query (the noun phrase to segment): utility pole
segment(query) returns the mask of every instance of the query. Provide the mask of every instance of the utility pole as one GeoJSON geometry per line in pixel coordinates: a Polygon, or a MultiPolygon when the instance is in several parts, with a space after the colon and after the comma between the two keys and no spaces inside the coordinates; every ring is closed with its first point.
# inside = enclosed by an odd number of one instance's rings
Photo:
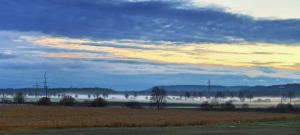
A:
{"type": "Polygon", "coordinates": [[[5,96],[5,92],[6,91],[2,90],[2,97],[4,100],[5,96]]]}
{"type": "Polygon", "coordinates": [[[40,85],[39,85],[37,81],[36,80],[36,84],[34,85],[32,85],[36,88],[35,91],[35,97],[37,97],[37,92],[39,88],[40,85]]]}
{"type": "Polygon", "coordinates": [[[207,91],[207,97],[210,98],[210,91],[211,83],[210,78],[207,83],[208,90],[207,91]]]}
{"type": "Polygon", "coordinates": [[[280,97],[281,95],[280,101],[281,99],[280,103],[282,104],[283,102],[283,98],[285,98],[285,94],[283,93],[282,88],[285,88],[282,86],[278,87],[280,88],[280,95],[281,93],[280,97]]]}
{"type": "Polygon", "coordinates": [[[48,89],[47,82],[46,71],[44,74],[44,88],[46,92],[46,96],[48,99],[48,89]]]}

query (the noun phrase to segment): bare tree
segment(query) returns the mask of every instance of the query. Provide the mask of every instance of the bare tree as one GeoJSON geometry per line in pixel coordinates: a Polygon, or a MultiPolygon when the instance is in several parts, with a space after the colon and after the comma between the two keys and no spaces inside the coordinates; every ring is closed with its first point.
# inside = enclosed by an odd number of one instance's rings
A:
{"type": "Polygon", "coordinates": [[[226,93],[222,91],[221,98],[223,101],[224,101],[226,97],[226,93]]]}
{"type": "Polygon", "coordinates": [[[203,93],[202,92],[198,92],[198,96],[201,102],[202,96],[203,98],[203,93]]]}
{"type": "Polygon", "coordinates": [[[2,93],[2,97],[4,100],[5,96],[5,93],[3,89],[2,93]]]}
{"type": "Polygon", "coordinates": [[[125,93],[124,96],[127,100],[129,98],[129,94],[127,93],[125,93]]]}
{"type": "Polygon", "coordinates": [[[184,94],[180,94],[179,96],[180,100],[182,99],[183,95],[184,94]]]}
{"type": "Polygon", "coordinates": [[[193,92],[192,95],[193,93],[193,101],[195,97],[196,99],[198,96],[197,92],[193,92]]]}
{"type": "Polygon", "coordinates": [[[230,91],[229,94],[229,95],[232,100],[234,96],[234,92],[230,91]]]}
{"type": "Polygon", "coordinates": [[[24,103],[25,101],[23,93],[19,92],[15,95],[14,100],[14,102],[20,104],[24,103]]]}
{"type": "Polygon", "coordinates": [[[190,92],[185,92],[185,98],[188,99],[189,99],[191,95],[190,92]]]}
{"type": "Polygon", "coordinates": [[[138,94],[139,93],[135,92],[133,94],[134,98],[137,98],[138,94]]]}
{"type": "Polygon", "coordinates": [[[215,99],[218,100],[218,98],[222,98],[221,99],[225,98],[225,96],[224,92],[220,91],[218,91],[215,96],[215,99]]]}
{"type": "Polygon", "coordinates": [[[287,95],[286,93],[282,93],[281,96],[281,104],[286,101],[287,95]]]}
{"type": "Polygon", "coordinates": [[[254,97],[252,93],[248,93],[246,97],[250,100],[250,103],[253,98],[254,97]]]}
{"type": "Polygon", "coordinates": [[[243,102],[244,102],[245,98],[245,95],[243,91],[240,91],[238,96],[239,96],[240,101],[243,102]]]}
{"type": "Polygon", "coordinates": [[[101,95],[97,92],[94,97],[98,98],[98,97],[101,95]]]}
{"type": "Polygon", "coordinates": [[[38,95],[39,85],[37,81],[35,85],[32,86],[35,86],[35,94],[34,94],[36,98],[38,95]]]}
{"type": "Polygon", "coordinates": [[[165,97],[166,99],[167,93],[165,90],[165,89],[157,87],[153,87],[151,93],[151,99],[153,103],[159,111],[160,107],[161,108],[163,103],[166,102],[165,97]]]}
{"type": "Polygon", "coordinates": [[[296,96],[295,92],[293,92],[291,91],[287,93],[287,97],[290,99],[290,103],[291,103],[292,99],[296,97],[296,96]]]}
{"type": "Polygon", "coordinates": [[[105,93],[102,93],[102,95],[104,99],[108,98],[109,94],[107,92],[103,92],[105,93]]]}

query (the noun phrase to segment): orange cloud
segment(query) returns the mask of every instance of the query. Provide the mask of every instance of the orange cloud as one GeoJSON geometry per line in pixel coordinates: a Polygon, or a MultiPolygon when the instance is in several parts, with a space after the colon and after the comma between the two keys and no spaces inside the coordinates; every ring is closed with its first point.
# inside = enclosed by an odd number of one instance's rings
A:
{"type": "MultiPolygon", "coordinates": [[[[55,38],[43,38],[31,41],[36,44],[53,48],[65,49],[69,50],[94,51],[90,53],[82,52],[81,51],[80,58],[101,58],[109,59],[113,58],[124,59],[143,59],[149,61],[168,63],[187,64],[197,64],[220,65],[238,67],[270,67],[279,69],[296,70],[300,70],[298,66],[294,66],[300,63],[300,45],[295,45],[291,46],[279,44],[267,44],[263,43],[247,44],[187,44],[175,45],[175,43],[169,42],[161,42],[163,45],[146,44],[142,42],[135,42],[131,40],[126,40],[126,42],[112,41],[93,41],[85,39],[55,38]],[[88,45],[95,42],[99,46],[88,45]],[[98,55],[95,57],[90,54],[93,53],[98,55]],[[100,53],[107,53],[110,55],[103,55],[100,53]],[[117,47],[113,45],[123,46],[125,47],[117,47]],[[103,44],[109,44],[104,46],[103,44]],[[143,48],[136,48],[141,47],[143,48]]],[[[75,58],[78,56],[60,54],[60,55],[47,54],[46,57],[75,58]]]]}

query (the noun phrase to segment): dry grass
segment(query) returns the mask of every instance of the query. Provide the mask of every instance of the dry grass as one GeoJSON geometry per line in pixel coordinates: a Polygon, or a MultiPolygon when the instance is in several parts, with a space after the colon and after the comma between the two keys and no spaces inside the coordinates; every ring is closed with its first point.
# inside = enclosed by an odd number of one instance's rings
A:
{"type": "Polygon", "coordinates": [[[119,108],[99,108],[77,107],[49,107],[27,106],[2,106],[0,109],[0,129],[24,129],[47,128],[59,128],[82,127],[128,127],[151,126],[168,126],[191,125],[201,125],[221,123],[226,122],[249,121],[258,121],[281,120],[300,120],[300,114],[281,114],[269,113],[247,112],[212,112],[190,111],[168,110],[160,110],[162,111],[141,109],[140,110],[119,108]]]}

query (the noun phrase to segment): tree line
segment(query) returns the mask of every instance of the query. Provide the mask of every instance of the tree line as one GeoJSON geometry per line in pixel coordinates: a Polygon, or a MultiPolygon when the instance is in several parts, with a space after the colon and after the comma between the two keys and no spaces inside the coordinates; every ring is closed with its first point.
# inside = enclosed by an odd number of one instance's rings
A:
{"type": "MultiPolygon", "coordinates": [[[[161,109],[166,101],[167,92],[163,89],[158,87],[153,87],[151,91],[150,99],[151,101],[151,105],[157,109],[161,109]]],[[[76,99],[73,97],[68,95],[64,95],[59,101],[58,103],[51,102],[51,98],[50,98],[47,96],[45,96],[39,99],[33,104],[38,105],[57,105],[74,106],[76,103],[76,99]]],[[[108,93],[106,93],[104,92],[102,97],[96,97],[94,100],[90,101],[84,101],[84,103],[86,106],[97,107],[103,107],[107,105],[108,105],[108,103],[105,99],[105,97],[108,97],[108,93]]],[[[23,104],[26,102],[25,97],[25,95],[21,92],[16,92],[18,93],[14,94],[13,102],[3,97],[2,99],[2,103],[10,103],[23,104]]],[[[139,104],[130,102],[125,104],[126,106],[131,107],[134,105],[134,107],[135,107],[139,104]]],[[[137,97],[137,93],[135,93],[134,96],[137,97]]],[[[129,96],[127,93],[125,96],[129,96]]]]}

